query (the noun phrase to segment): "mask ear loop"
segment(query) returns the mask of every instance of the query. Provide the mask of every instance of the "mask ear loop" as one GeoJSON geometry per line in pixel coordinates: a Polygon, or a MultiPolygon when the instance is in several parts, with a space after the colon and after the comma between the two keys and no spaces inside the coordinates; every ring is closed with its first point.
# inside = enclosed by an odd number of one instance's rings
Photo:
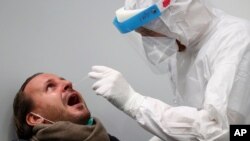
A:
{"type": "Polygon", "coordinates": [[[33,112],[29,112],[32,114],[38,117],[42,118],[46,121],[52,124],[56,122],[54,122],[52,121],[43,117],[40,115],[33,112]]]}

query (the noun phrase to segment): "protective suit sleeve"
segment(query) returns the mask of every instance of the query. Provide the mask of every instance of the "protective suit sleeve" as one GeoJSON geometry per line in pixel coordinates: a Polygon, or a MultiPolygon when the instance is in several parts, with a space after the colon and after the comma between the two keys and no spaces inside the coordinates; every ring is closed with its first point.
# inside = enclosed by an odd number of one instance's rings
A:
{"type": "Polygon", "coordinates": [[[138,107],[133,107],[133,111],[137,111],[135,116],[134,116],[140,125],[147,130],[156,135],[163,140],[168,140],[172,141],[177,140],[209,140],[209,139],[214,140],[219,136],[223,136],[223,135],[227,136],[227,129],[212,115],[216,114],[217,115],[216,111],[213,107],[209,107],[209,106],[204,109],[200,110],[195,108],[185,106],[173,107],[159,100],[148,97],[145,97],[144,101],[142,105],[138,107]]]}

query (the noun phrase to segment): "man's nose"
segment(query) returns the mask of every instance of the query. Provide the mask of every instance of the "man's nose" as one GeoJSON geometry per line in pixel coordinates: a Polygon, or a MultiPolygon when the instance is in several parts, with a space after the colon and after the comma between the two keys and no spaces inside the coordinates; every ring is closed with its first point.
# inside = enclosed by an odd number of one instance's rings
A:
{"type": "Polygon", "coordinates": [[[65,80],[63,84],[63,91],[73,90],[72,89],[72,83],[69,81],[65,80]]]}

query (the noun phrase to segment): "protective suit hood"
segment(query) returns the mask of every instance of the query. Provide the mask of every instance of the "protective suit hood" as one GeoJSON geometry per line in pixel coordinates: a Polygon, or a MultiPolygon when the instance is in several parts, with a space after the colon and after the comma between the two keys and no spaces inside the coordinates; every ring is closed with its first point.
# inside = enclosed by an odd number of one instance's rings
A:
{"type": "MultiPolygon", "coordinates": [[[[144,27],[154,31],[165,35],[169,37],[169,38],[173,38],[178,40],[184,45],[188,47],[189,46],[193,44],[206,33],[209,28],[212,24],[212,20],[214,17],[211,11],[207,5],[201,0],[171,0],[169,8],[165,10],[162,14],[158,19],[154,20],[148,24],[144,25],[144,27]]],[[[146,8],[159,1],[160,0],[126,0],[124,8],[127,10],[132,10],[146,8]]]]}

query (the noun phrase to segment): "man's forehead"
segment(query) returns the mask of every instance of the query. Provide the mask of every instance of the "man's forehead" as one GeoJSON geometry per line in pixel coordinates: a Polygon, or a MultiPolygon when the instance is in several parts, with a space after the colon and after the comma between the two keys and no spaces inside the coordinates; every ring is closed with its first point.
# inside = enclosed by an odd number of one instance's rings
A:
{"type": "Polygon", "coordinates": [[[24,90],[25,92],[29,93],[29,91],[33,91],[33,90],[41,88],[43,85],[45,83],[50,80],[57,79],[64,79],[54,74],[46,73],[42,73],[44,74],[40,74],[31,79],[30,82],[28,82],[24,90]]]}
{"type": "Polygon", "coordinates": [[[41,74],[35,77],[31,80],[30,79],[30,83],[35,83],[44,82],[45,80],[45,82],[50,79],[60,79],[62,78],[54,74],[46,73],[42,73],[44,74],[41,74]]]}

